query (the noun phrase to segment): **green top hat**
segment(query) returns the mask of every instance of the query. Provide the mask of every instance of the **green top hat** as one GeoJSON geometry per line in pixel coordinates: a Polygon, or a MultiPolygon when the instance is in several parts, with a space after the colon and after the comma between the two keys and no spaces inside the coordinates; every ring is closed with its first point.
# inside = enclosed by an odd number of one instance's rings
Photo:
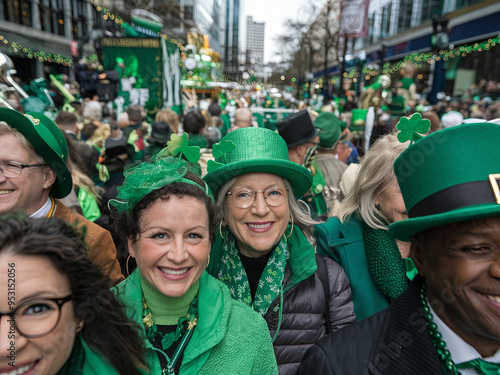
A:
{"type": "Polygon", "coordinates": [[[368,109],[352,109],[352,122],[351,129],[353,130],[357,130],[364,129],[366,118],[368,111],[368,109]]]}
{"type": "Polygon", "coordinates": [[[410,219],[393,223],[388,230],[395,237],[404,241],[409,241],[411,237],[427,229],[452,223],[490,217],[500,216],[500,194],[498,182],[500,178],[500,153],[492,151],[491,145],[500,142],[500,126],[496,124],[483,123],[479,124],[466,124],[438,131],[419,140],[402,153],[395,161],[394,168],[410,219]]]}
{"type": "Polygon", "coordinates": [[[406,114],[405,99],[404,97],[400,96],[394,96],[392,99],[391,103],[388,103],[387,105],[391,115],[398,116],[403,116],[406,114]]]}
{"type": "Polygon", "coordinates": [[[243,174],[255,172],[263,172],[275,174],[287,179],[290,183],[296,198],[300,198],[310,189],[312,182],[312,175],[306,168],[289,160],[287,144],[280,135],[268,129],[262,128],[247,127],[238,129],[226,135],[218,144],[213,147],[213,154],[216,161],[209,161],[207,167],[208,173],[203,179],[208,184],[215,197],[224,183],[232,178],[243,174]]]}
{"type": "Polygon", "coordinates": [[[54,122],[44,115],[36,112],[29,112],[24,115],[14,110],[6,108],[0,108],[0,120],[5,122],[11,127],[20,132],[29,142],[35,150],[56,173],[56,180],[52,188],[50,195],[55,198],[62,198],[67,196],[71,191],[73,184],[71,174],[65,162],[68,155],[68,147],[63,134],[54,122]]]}
{"type": "Polygon", "coordinates": [[[330,112],[324,112],[319,114],[314,123],[315,127],[321,130],[319,134],[320,140],[319,144],[319,148],[328,149],[332,148],[338,141],[340,137],[341,133],[341,125],[339,120],[335,114],[330,112]]]}

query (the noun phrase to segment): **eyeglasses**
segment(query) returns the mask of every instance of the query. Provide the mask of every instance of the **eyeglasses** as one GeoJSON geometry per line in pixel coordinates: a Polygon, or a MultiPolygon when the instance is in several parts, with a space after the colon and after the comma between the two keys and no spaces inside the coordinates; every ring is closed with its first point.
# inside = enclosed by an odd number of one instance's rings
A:
{"type": "Polygon", "coordinates": [[[17,330],[21,335],[27,338],[37,338],[48,334],[54,330],[58,324],[60,319],[62,305],[74,298],[72,294],[62,298],[37,298],[26,301],[22,303],[11,312],[5,313],[0,313],[0,318],[5,315],[9,316],[14,323],[17,330]]]}
{"type": "Polygon", "coordinates": [[[6,162],[0,162],[0,173],[2,173],[5,177],[12,178],[18,177],[21,175],[22,171],[24,168],[28,168],[45,166],[48,164],[24,164],[17,162],[13,161],[10,161],[6,162]]]}
{"type": "Polygon", "coordinates": [[[231,196],[234,203],[237,207],[242,208],[249,208],[254,204],[256,199],[257,193],[262,193],[265,200],[268,205],[274,207],[280,206],[285,200],[287,196],[287,188],[281,187],[276,187],[270,188],[264,191],[255,191],[248,188],[238,187],[232,192],[226,193],[231,196]]]}

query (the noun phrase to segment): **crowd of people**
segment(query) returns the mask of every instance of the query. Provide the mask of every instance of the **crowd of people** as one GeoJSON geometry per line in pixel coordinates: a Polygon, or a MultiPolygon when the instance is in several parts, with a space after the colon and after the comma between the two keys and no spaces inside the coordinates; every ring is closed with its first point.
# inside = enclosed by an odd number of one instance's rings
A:
{"type": "Polygon", "coordinates": [[[500,103],[495,85],[482,81],[457,102],[444,97],[436,106],[422,106],[411,98],[398,108],[377,102],[377,88],[369,95],[370,109],[357,108],[367,97],[352,97],[315,108],[301,109],[282,117],[260,115],[244,97],[226,109],[216,100],[197,103],[195,93],[183,114],[165,108],[150,116],[141,105],[131,105],[121,114],[97,100],[75,102],[58,112],[54,120],[41,113],[0,107],[0,268],[0,374],[256,374],[372,374],[391,375],[412,374],[500,374],[500,158],[490,147],[500,138],[500,103]]]}

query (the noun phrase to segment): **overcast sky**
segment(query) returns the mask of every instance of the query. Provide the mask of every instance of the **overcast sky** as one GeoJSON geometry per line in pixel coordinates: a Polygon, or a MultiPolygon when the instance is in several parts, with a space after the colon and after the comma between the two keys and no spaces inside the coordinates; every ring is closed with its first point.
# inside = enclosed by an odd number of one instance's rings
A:
{"type": "Polygon", "coordinates": [[[283,23],[289,18],[294,19],[299,19],[301,9],[303,11],[305,0],[245,0],[245,15],[253,15],[253,20],[257,22],[265,22],[265,34],[264,57],[265,62],[276,61],[280,60],[274,56],[274,52],[278,50],[278,47],[273,40],[273,37],[283,33],[283,23]]]}

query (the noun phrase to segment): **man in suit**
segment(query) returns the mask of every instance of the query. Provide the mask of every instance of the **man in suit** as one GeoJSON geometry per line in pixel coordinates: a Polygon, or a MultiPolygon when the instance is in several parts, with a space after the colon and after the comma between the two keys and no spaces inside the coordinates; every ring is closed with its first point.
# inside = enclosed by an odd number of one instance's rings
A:
{"type": "Polygon", "coordinates": [[[500,125],[483,123],[461,125],[436,132],[417,141],[399,156],[394,165],[395,171],[410,219],[391,224],[389,231],[395,237],[404,241],[411,241],[411,256],[419,273],[410,285],[408,290],[394,300],[388,308],[317,343],[305,356],[298,374],[353,374],[404,375],[440,374],[485,375],[500,374],[500,154],[491,146],[500,143],[500,125]]]}
{"type": "Polygon", "coordinates": [[[115,284],[123,280],[119,264],[116,258],[116,249],[109,232],[86,219],[82,216],[70,210],[57,199],[67,197],[73,187],[71,174],[65,162],[68,155],[68,148],[63,134],[51,120],[42,114],[33,112],[24,115],[16,111],[5,108],[0,108],[0,214],[15,212],[22,212],[32,217],[57,217],[80,227],[84,227],[85,241],[89,249],[89,258],[101,266],[102,270],[115,284]]]}

